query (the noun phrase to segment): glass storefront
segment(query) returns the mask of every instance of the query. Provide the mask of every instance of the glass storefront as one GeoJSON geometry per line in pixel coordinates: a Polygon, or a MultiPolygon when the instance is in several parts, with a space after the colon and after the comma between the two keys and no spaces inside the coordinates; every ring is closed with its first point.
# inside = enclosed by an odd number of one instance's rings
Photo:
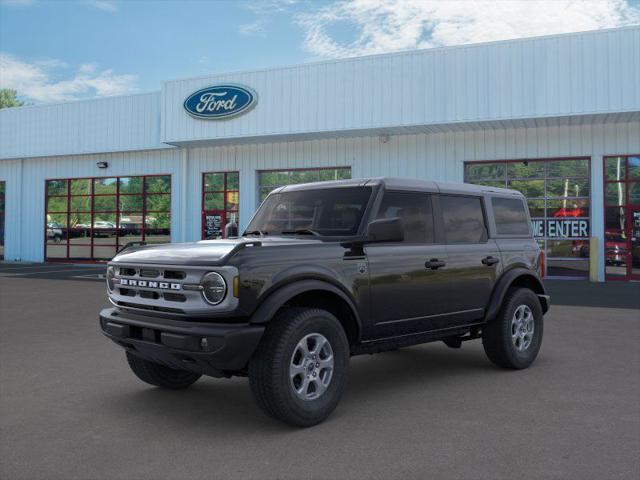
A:
{"type": "Polygon", "coordinates": [[[258,172],[258,177],[259,201],[262,202],[271,191],[281,186],[294,184],[347,179],[351,178],[351,167],[331,167],[329,168],[301,169],[289,170],[267,170],[258,172]]]}
{"type": "Polygon", "coordinates": [[[46,182],[45,260],[107,260],[112,258],[119,249],[130,242],[165,243],[170,242],[171,214],[171,177],[167,175],[148,176],[62,179],[50,180],[46,182]]]}
{"type": "Polygon", "coordinates": [[[515,189],[523,193],[527,199],[532,220],[534,234],[546,256],[546,275],[552,277],[563,277],[586,278],[589,273],[589,238],[591,229],[590,220],[590,158],[568,158],[486,162],[465,162],[465,182],[483,185],[515,189]]]}
{"type": "Polygon", "coordinates": [[[604,157],[604,207],[605,229],[604,227],[605,273],[607,280],[640,280],[640,155],[604,157]]]}
{"type": "Polygon", "coordinates": [[[212,172],[203,174],[202,225],[202,239],[208,239],[225,238],[233,236],[237,236],[239,227],[239,172],[212,172]]]}
{"type": "Polygon", "coordinates": [[[4,260],[5,230],[5,194],[6,184],[4,181],[0,181],[0,260],[4,260]]]}

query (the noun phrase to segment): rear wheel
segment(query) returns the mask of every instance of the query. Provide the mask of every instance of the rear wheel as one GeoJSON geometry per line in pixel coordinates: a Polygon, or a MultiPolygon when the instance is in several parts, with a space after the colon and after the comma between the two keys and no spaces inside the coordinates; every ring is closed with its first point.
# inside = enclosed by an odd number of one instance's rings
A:
{"type": "Polygon", "coordinates": [[[293,425],[307,427],[319,423],[328,417],[335,408],[344,389],[349,358],[349,346],[344,330],[335,316],[325,310],[305,308],[290,308],[281,311],[270,323],[260,344],[249,365],[249,378],[252,391],[260,408],[271,417],[293,425]]]}
{"type": "Polygon", "coordinates": [[[507,292],[501,309],[497,317],[483,328],[483,344],[486,355],[495,364],[504,368],[517,369],[527,368],[536,358],[542,343],[543,325],[543,315],[540,303],[534,292],[525,288],[513,288],[507,292]]]}
{"type": "Polygon", "coordinates": [[[127,361],[131,369],[139,379],[149,384],[160,387],[170,389],[183,389],[188,387],[198,380],[202,375],[182,370],[177,370],[152,362],[145,360],[130,353],[126,352],[127,361]]]}

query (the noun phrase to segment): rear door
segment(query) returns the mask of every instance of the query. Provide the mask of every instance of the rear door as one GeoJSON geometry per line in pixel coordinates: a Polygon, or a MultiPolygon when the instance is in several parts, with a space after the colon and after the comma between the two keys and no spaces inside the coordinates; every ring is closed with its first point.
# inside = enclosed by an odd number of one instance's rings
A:
{"type": "Polygon", "coordinates": [[[365,250],[368,259],[370,281],[372,338],[377,338],[402,335],[434,329],[433,320],[447,311],[448,282],[446,272],[448,267],[446,248],[439,240],[435,227],[433,198],[431,194],[422,192],[406,192],[386,191],[378,211],[377,218],[387,218],[400,217],[403,223],[405,236],[404,242],[377,243],[366,245],[365,250]]]}
{"type": "Polygon", "coordinates": [[[448,260],[447,265],[451,288],[448,296],[451,311],[459,324],[471,323],[483,316],[501,267],[500,263],[501,259],[498,247],[495,240],[489,238],[485,211],[482,196],[448,194],[441,194],[439,199],[442,213],[442,220],[448,260]]]}

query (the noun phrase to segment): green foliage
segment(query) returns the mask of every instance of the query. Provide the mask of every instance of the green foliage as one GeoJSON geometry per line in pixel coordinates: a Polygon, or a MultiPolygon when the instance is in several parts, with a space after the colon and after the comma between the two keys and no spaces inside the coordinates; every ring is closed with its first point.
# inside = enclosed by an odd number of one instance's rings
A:
{"type": "Polygon", "coordinates": [[[10,89],[4,88],[0,90],[0,109],[5,108],[18,107],[24,105],[24,102],[17,99],[17,91],[10,89]]]}

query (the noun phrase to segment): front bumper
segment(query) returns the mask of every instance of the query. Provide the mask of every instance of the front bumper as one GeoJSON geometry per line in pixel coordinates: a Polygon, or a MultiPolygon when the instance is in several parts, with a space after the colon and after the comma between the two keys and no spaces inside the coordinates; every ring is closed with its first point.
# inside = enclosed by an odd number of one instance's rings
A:
{"type": "Polygon", "coordinates": [[[247,324],[227,324],[181,321],[122,312],[115,308],[109,308],[100,311],[100,326],[105,335],[131,353],[145,359],[171,368],[185,370],[216,377],[226,376],[233,372],[244,371],[264,332],[264,327],[247,324]]]}

